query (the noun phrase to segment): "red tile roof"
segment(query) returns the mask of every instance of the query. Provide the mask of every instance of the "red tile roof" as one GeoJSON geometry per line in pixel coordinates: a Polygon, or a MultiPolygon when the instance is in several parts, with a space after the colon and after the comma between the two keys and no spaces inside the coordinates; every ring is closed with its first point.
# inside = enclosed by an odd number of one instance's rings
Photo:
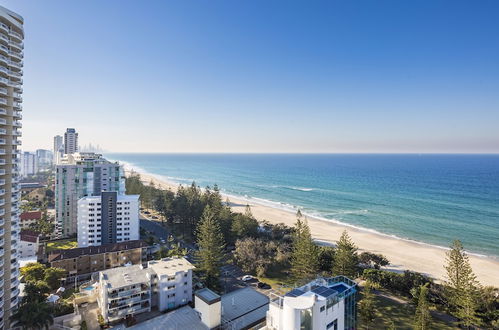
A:
{"type": "Polygon", "coordinates": [[[27,212],[23,212],[20,216],[21,221],[24,220],[40,220],[42,217],[42,212],[40,211],[29,211],[27,212]]]}
{"type": "Polygon", "coordinates": [[[37,232],[32,230],[26,230],[22,229],[20,233],[20,239],[23,241],[31,242],[32,243],[36,243],[39,235],[41,235],[37,232]]]}

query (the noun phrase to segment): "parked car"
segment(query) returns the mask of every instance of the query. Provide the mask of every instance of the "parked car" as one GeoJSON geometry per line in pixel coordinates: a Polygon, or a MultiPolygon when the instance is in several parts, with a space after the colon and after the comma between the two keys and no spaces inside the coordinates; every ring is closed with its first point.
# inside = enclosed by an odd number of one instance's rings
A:
{"type": "Polygon", "coordinates": [[[242,281],[247,282],[253,280],[253,276],[249,275],[245,275],[242,277],[242,281]]]}
{"type": "Polygon", "coordinates": [[[156,219],[154,220],[160,219],[156,216],[152,216],[152,219],[156,219]]]}
{"type": "Polygon", "coordinates": [[[268,284],[263,282],[258,282],[257,287],[261,289],[269,289],[272,287],[268,284]]]}
{"type": "Polygon", "coordinates": [[[148,214],[147,215],[151,213],[148,211],[144,211],[144,214],[148,214]]]}

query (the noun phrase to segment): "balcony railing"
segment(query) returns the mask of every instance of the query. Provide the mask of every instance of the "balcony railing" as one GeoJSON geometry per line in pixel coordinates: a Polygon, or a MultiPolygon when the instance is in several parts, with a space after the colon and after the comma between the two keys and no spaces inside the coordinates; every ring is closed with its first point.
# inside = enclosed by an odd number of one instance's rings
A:
{"type": "Polygon", "coordinates": [[[10,31],[10,36],[12,36],[20,40],[24,40],[23,39],[22,35],[14,31],[10,31]]]}

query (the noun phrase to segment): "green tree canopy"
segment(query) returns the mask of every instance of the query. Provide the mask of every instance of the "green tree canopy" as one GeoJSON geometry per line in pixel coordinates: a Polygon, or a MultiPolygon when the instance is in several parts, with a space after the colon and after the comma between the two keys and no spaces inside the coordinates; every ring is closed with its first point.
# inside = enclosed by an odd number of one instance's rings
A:
{"type": "Polygon", "coordinates": [[[476,312],[478,305],[478,292],[479,284],[469,262],[469,259],[460,241],[456,239],[451,246],[451,250],[446,253],[446,263],[445,267],[447,275],[446,288],[446,295],[453,315],[462,321],[462,325],[467,328],[471,327],[479,322],[476,312]]]}
{"type": "Polygon", "coordinates": [[[335,259],[332,270],[334,275],[342,275],[353,278],[356,275],[358,262],[357,248],[351,239],[346,230],[344,230],[337,244],[336,249],[335,259]]]}
{"type": "Polygon", "coordinates": [[[414,326],[413,328],[416,330],[425,330],[430,329],[431,323],[431,316],[429,308],[428,297],[428,285],[423,285],[419,287],[418,300],[415,313],[414,326]]]}
{"type": "Polygon", "coordinates": [[[198,269],[201,271],[205,284],[211,289],[218,290],[219,286],[220,268],[222,265],[224,254],[224,240],[221,232],[219,223],[210,207],[208,205],[204,210],[203,215],[197,229],[197,243],[199,249],[196,254],[196,260],[198,269]]]}
{"type": "Polygon", "coordinates": [[[316,276],[319,268],[319,250],[313,241],[307,221],[303,217],[300,211],[297,212],[297,220],[294,228],[292,248],[291,263],[291,267],[293,275],[297,280],[308,279],[312,278],[316,276]]]}

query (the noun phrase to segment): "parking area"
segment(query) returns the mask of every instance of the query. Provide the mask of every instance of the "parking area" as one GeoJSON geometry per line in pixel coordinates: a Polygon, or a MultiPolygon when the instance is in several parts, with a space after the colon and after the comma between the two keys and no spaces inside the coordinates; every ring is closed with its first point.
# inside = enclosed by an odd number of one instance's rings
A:
{"type": "Polygon", "coordinates": [[[268,285],[257,285],[260,283],[256,277],[245,281],[242,280],[243,276],[248,275],[235,265],[229,264],[221,267],[221,285],[225,293],[226,293],[242,288],[247,287],[251,287],[257,291],[269,297],[272,293],[275,294],[280,294],[279,292],[273,289],[268,285]]]}

